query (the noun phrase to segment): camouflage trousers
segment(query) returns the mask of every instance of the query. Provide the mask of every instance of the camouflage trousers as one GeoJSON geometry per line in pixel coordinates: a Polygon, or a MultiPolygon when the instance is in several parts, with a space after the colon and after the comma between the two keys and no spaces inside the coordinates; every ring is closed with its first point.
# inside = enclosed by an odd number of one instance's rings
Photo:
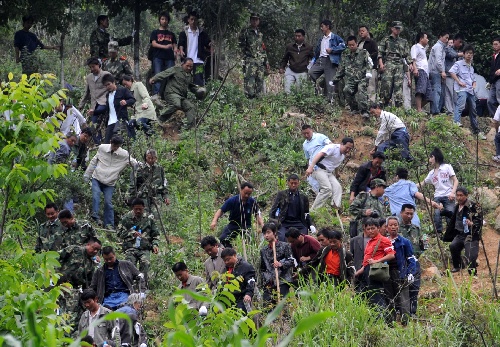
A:
{"type": "Polygon", "coordinates": [[[21,61],[22,69],[22,73],[27,75],[29,77],[31,74],[40,72],[39,71],[40,65],[40,61],[38,56],[35,52],[31,54],[29,53],[22,54],[20,59],[21,61]]]}
{"type": "Polygon", "coordinates": [[[345,85],[343,89],[343,93],[346,101],[349,105],[352,111],[357,110],[361,112],[368,112],[368,106],[369,99],[367,91],[368,84],[365,79],[358,81],[354,79],[345,79],[345,85]]]}
{"type": "Polygon", "coordinates": [[[264,90],[264,82],[265,70],[264,66],[262,62],[250,61],[245,61],[244,70],[244,92],[247,98],[254,98],[262,94],[264,90]]]}
{"type": "Polygon", "coordinates": [[[148,287],[148,273],[150,265],[151,250],[142,250],[135,248],[130,248],[124,251],[125,256],[125,260],[129,261],[136,266],[138,262],[139,264],[138,270],[143,273],[146,285],[148,287]]]}
{"type": "Polygon", "coordinates": [[[404,67],[403,63],[396,63],[391,61],[387,61],[385,65],[385,69],[380,78],[380,87],[379,96],[384,105],[389,105],[391,98],[392,98],[394,102],[396,107],[401,107],[403,104],[403,93],[404,71],[404,67]]]}
{"type": "Polygon", "coordinates": [[[72,288],[67,291],[63,291],[63,292],[59,299],[59,304],[60,312],[67,324],[72,326],[72,334],[77,331],[80,318],[84,311],[83,307],[80,301],[80,290],[72,288]]]}
{"type": "Polygon", "coordinates": [[[184,112],[186,116],[188,126],[190,127],[195,125],[196,115],[196,111],[195,107],[191,101],[179,95],[175,94],[165,94],[165,105],[159,109],[159,120],[164,123],[170,117],[177,111],[180,110],[184,112]]]}

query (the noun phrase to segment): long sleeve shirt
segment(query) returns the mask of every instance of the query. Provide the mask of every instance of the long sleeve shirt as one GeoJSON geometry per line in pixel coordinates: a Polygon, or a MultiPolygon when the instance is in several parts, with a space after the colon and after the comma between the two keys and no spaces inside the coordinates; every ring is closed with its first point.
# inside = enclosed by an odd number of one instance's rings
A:
{"type": "Polygon", "coordinates": [[[439,74],[445,71],[445,45],[442,41],[438,40],[436,44],[432,47],[428,62],[429,66],[429,73],[439,74]]]}
{"type": "Polygon", "coordinates": [[[85,176],[91,177],[97,180],[101,183],[110,186],[114,186],[119,177],[120,173],[129,165],[137,167],[138,163],[133,157],[129,156],[129,152],[120,147],[116,152],[111,152],[111,144],[104,144],[99,146],[98,151],[91,161],[85,173],[85,176]]]}
{"type": "Polygon", "coordinates": [[[396,130],[401,128],[405,128],[405,124],[395,115],[389,112],[382,111],[380,117],[380,127],[377,136],[375,140],[375,145],[377,146],[381,143],[390,139],[391,134],[396,130]]]}

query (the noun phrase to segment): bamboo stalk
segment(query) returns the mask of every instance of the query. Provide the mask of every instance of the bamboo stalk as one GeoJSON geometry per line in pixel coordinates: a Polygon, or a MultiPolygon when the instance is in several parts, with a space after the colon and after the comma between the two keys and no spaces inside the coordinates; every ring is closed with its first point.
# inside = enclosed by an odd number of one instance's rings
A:
{"type": "MultiPolygon", "coordinates": [[[[280,301],[280,296],[279,277],[279,273],[278,268],[275,267],[275,277],[277,294],[278,300],[278,304],[280,301]]],[[[272,244],[274,262],[277,262],[276,251],[276,242],[275,240],[272,244]]]]}

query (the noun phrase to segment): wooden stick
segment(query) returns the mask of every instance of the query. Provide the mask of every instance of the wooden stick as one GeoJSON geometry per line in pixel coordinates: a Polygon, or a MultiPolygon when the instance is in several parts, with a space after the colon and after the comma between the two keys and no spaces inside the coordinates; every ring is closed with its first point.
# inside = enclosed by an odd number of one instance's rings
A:
{"type": "Polygon", "coordinates": [[[342,232],[343,235],[344,233],[344,229],[342,221],[338,212],[338,209],[335,209],[336,215],[339,221],[342,232]]]}
{"type": "Polygon", "coordinates": [[[245,261],[248,261],[246,246],[245,235],[245,230],[241,229],[241,236],[243,252],[243,256],[245,261]]]}
{"type": "MultiPolygon", "coordinates": [[[[280,301],[280,294],[279,279],[279,275],[278,268],[275,267],[275,274],[276,286],[278,297],[278,304],[280,301]]],[[[272,245],[273,252],[274,262],[277,262],[276,251],[276,241],[274,241],[272,245]]]]}

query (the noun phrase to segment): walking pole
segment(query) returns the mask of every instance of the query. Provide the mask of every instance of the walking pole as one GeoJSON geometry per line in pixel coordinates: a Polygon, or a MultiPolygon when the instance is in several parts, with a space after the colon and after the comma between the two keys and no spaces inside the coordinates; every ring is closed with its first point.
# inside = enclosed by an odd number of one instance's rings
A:
{"type": "Polygon", "coordinates": [[[155,198],[151,198],[151,203],[154,205],[157,212],[159,221],[160,221],[160,225],[165,237],[167,244],[171,244],[170,243],[167,231],[166,230],[163,223],[158,205],[156,202],[155,198]]]}
{"type": "Polygon", "coordinates": [[[500,240],[499,243],[498,249],[496,262],[495,273],[493,281],[493,284],[496,291],[496,281],[498,273],[499,262],[500,254],[500,240]]]}
{"type": "MultiPolygon", "coordinates": [[[[279,279],[279,275],[278,268],[275,267],[275,274],[276,288],[278,296],[278,304],[280,301],[280,294],[279,279]]],[[[276,251],[276,241],[274,241],[272,245],[273,252],[274,262],[277,262],[276,251]]]]}
{"type": "Polygon", "coordinates": [[[343,234],[344,234],[344,229],[342,221],[338,212],[338,209],[335,209],[335,212],[340,224],[341,229],[343,234]]]}
{"type": "Polygon", "coordinates": [[[241,229],[241,236],[243,252],[243,256],[245,261],[248,261],[247,253],[246,248],[245,234],[244,229],[241,229]]]}

